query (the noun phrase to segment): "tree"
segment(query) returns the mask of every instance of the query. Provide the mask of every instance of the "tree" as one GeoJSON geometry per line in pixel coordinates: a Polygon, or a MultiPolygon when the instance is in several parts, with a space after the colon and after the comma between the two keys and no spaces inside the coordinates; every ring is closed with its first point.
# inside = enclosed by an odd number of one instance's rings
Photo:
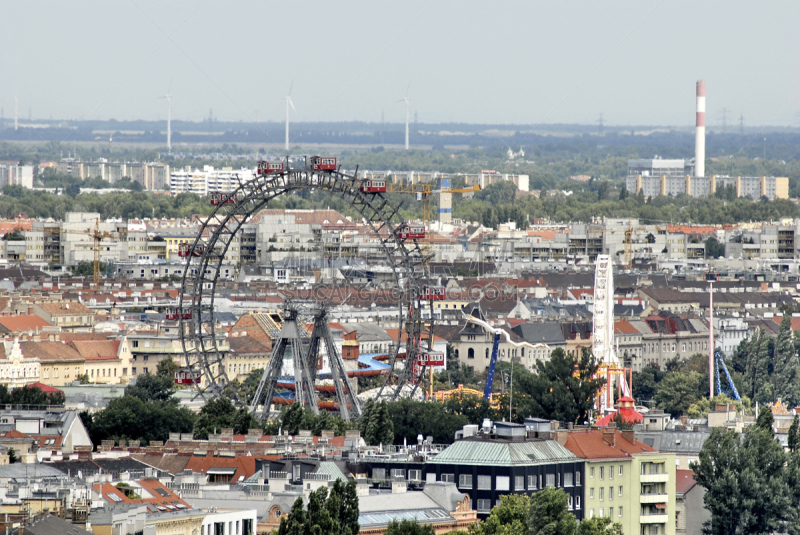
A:
{"type": "Polygon", "coordinates": [[[618,410],[614,415],[613,422],[616,426],[617,429],[624,430],[633,430],[632,424],[624,419],[618,410]]]}
{"type": "Polygon", "coordinates": [[[143,401],[140,397],[127,394],[119,398],[112,400],[106,408],[93,416],[92,421],[92,439],[95,444],[99,444],[101,440],[110,439],[120,442],[129,439],[139,440],[146,444],[153,440],[166,441],[169,437],[169,432],[190,433],[194,427],[195,415],[188,408],[178,406],[176,402],[155,400],[143,401]]]}
{"type": "Polygon", "coordinates": [[[10,447],[8,450],[9,462],[9,464],[13,464],[17,462],[18,462],[19,459],[14,448],[10,447]]]}
{"type": "Polygon", "coordinates": [[[45,393],[37,386],[30,385],[17,388],[10,391],[0,392],[0,398],[5,398],[5,403],[17,406],[60,406],[64,405],[65,399],[64,395],[61,391],[50,393],[45,393]]]}
{"type": "Polygon", "coordinates": [[[746,360],[745,377],[747,384],[745,385],[748,396],[754,401],[762,403],[773,401],[772,390],[772,386],[769,381],[769,367],[770,363],[769,338],[760,327],[755,332],[751,341],[746,347],[746,360]]]}
{"type": "Polygon", "coordinates": [[[756,427],[769,432],[773,433],[774,416],[771,409],[767,405],[760,410],[756,420],[756,427]]]}
{"type": "Polygon", "coordinates": [[[493,508],[489,517],[483,522],[471,525],[469,531],[473,535],[529,535],[528,519],[531,505],[530,496],[525,494],[512,494],[500,496],[501,503],[493,508]]]}
{"type": "Polygon", "coordinates": [[[789,429],[788,434],[788,446],[789,450],[793,453],[797,451],[800,444],[800,422],[796,413],[789,429]]]}
{"type": "Polygon", "coordinates": [[[515,381],[521,395],[517,408],[518,414],[522,414],[555,420],[577,423],[588,421],[589,413],[593,408],[593,399],[605,379],[594,379],[599,364],[588,349],[583,348],[579,357],[569,355],[563,349],[559,348],[552,352],[549,360],[537,362],[537,373],[524,375],[518,379],[515,373],[515,381]]]}
{"type": "Polygon", "coordinates": [[[145,374],[138,376],[136,383],[125,388],[125,396],[133,396],[140,399],[144,402],[157,401],[173,401],[174,387],[174,376],[166,377],[162,375],[145,374]]]}
{"type": "Polygon", "coordinates": [[[791,324],[791,318],[789,314],[784,314],[780,326],[774,352],[773,371],[770,377],[773,395],[781,400],[788,406],[796,406],[800,401],[800,364],[795,348],[791,324]]]}
{"type": "Polygon", "coordinates": [[[633,381],[633,396],[637,403],[652,402],[656,393],[658,383],[665,377],[665,372],[661,371],[659,367],[655,366],[644,366],[640,372],[633,372],[632,383],[633,381]]]}
{"type": "Polygon", "coordinates": [[[530,535],[574,535],[576,528],[575,516],[567,511],[568,495],[561,489],[550,487],[535,493],[531,497],[531,506],[528,521],[530,535]]]}
{"type": "Polygon", "coordinates": [[[698,462],[691,465],[696,481],[707,490],[704,499],[705,508],[710,512],[711,518],[704,525],[704,533],[712,535],[786,533],[787,525],[796,518],[794,493],[789,484],[790,472],[787,468],[787,457],[779,443],[775,440],[771,429],[767,430],[756,424],[747,429],[741,438],[734,431],[714,428],[701,449],[698,462]]]}
{"type": "Polygon", "coordinates": [[[705,242],[705,254],[706,258],[711,258],[715,259],[720,257],[724,257],[725,253],[725,245],[719,242],[715,237],[711,236],[705,242]]]}
{"type": "Polygon", "coordinates": [[[597,193],[597,197],[599,201],[603,201],[608,197],[610,189],[610,183],[607,181],[601,181],[598,186],[597,193]]]}
{"type": "Polygon", "coordinates": [[[224,428],[232,428],[235,434],[246,434],[250,428],[259,428],[259,423],[245,407],[237,409],[228,398],[221,397],[207,402],[202,408],[195,423],[193,431],[194,438],[205,440],[209,435],[219,431],[224,428]]]}
{"type": "Polygon", "coordinates": [[[294,503],[288,516],[281,519],[277,535],[321,535],[331,533],[346,535],[357,535],[360,528],[358,521],[358,500],[356,492],[355,482],[343,483],[339,479],[334,483],[329,496],[327,487],[321,487],[308,495],[308,503],[307,510],[303,510],[303,498],[298,498],[294,503]]]}
{"type": "Polygon", "coordinates": [[[165,358],[160,360],[157,366],[157,370],[156,375],[163,378],[163,377],[168,378],[174,383],[175,375],[178,370],[178,366],[174,359],[170,358],[165,358]]]}
{"type": "Polygon", "coordinates": [[[665,411],[670,413],[674,417],[678,417],[687,413],[690,406],[702,397],[699,393],[701,383],[703,383],[703,376],[696,372],[691,371],[687,372],[674,372],[670,373],[659,383],[655,398],[657,405],[665,411]]]}
{"type": "Polygon", "coordinates": [[[578,524],[576,535],[622,535],[622,525],[619,523],[613,523],[609,517],[596,517],[585,519],[578,524]]]}
{"type": "Polygon", "coordinates": [[[433,437],[434,443],[449,444],[453,442],[455,432],[470,422],[465,416],[448,412],[443,404],[434,402],[419,401],[407,398],[386,404],[393,426],[395,444],[402,444],[404,440],[415,444],[418,435],[429,436],[433,437]]]}
{"type": "Polygon", "coordinates": [[[389,415],[387,404],[385,401],[381,401],[371,407],[368,418],[364,426],[364,439],[367,444],[373,445],[384,444],[388,445],[393,443],[394,433],[394,427],[389,415]]]}
{"type": "Polygon", "coordinates": [[[385,535],[435,535],[436,531],[433,525],[421,525],[415,520],[403,519],[400,523],[394,518],[389,524],[385,531],[385,535]]]}

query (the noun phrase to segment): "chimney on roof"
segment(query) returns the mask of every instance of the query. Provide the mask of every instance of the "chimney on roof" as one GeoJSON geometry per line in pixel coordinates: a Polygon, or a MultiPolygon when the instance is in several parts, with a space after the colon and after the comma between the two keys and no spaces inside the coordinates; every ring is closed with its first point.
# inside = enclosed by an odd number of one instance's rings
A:
{"type": "Polygon", "coordinates": [[[615,446],[616,429],[603,429],[603,441],[613,447],[615,446]]]}

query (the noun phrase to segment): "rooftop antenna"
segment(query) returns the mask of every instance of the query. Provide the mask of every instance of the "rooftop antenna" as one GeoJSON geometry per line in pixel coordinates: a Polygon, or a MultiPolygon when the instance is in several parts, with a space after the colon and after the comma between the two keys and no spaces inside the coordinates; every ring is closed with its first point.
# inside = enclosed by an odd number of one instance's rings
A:
{"type": "Polygon", "coordinates": [[[285,97],[286,105],[286,113],[285,136],[285,149],[288,154],[289,148],[289,106],[296,112],[294,105],[291,98],[291,93],[293,86],[293,80],[290,85],[289,94],[285,97]]]}
{"type": "Polygon", "coordinates": [[[409,108],[410,99],[408,96],[408,91],[410,88],[410,82],[407,88],[406,96],[398,101],[396,102],[405,102],[406,106],[405,136],[405,151],[409,150],[409,120],[410,106],[409,108]]]}
{"type": "Polygon", "coordinates": [[[168,153],[171,154],[171,97],[170,92],[172,84],[172,80],[168,89],[167,94],[158,98],[163,98],[167,100],[168,106],[167,136],[167,145],[168,153]]]}

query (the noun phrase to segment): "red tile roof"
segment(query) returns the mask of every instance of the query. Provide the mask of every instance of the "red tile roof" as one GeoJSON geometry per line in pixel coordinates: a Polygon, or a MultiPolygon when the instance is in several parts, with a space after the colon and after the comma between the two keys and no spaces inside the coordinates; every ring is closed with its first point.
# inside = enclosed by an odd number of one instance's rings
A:
{"type": "Polygon", "coordinates": [[[193,456],[187,464],[185,469],[191,469],[195,472],[206,474],[210,468],[236,468],[236,471],[230,482],[237,482],[241,476],[247,478],[255,474],[256,470],[255,465],[255,461],[256,457],[252,456],[223,457],[207,456],[203,457],[193,456]]]}
{"type": "Polygon", "coordinates": [[[626,458],[638,453],[657,453],[655,449],[637,440],[629,441],[620,430],[589,429],[573,431],[568,434],[567,440],[564,446],[578,457],[585,459],[599,459],[626,458]],[[613,431],[613,446],[603,437],[609,437],[613,431]]]}
{"type": "MultiPolygon", "coordinates": [[[[98,483],[92,485],[93,489],[102,494],[104,500],[112,504],[117,503],[133,503],[150,504],[156,506],[166,507],[169,504],[175,511],[175,506],[179,504],[184,506],[180,508],[190,508],[190,506],[177,495],[161,483],[156,479],[143,479],[136,482],[153,497],[134,499],[127,497],[122,490],[109,483],[98,483]]],[[[130,486],[131,490],[139,494],[140,489],[135,486],[130,486]]]]}
{"type": "Polygon", "coordinates": [[[114,360],[118,359],[118,353],[120,341],[107,339],[105,340],[70,340],[67,345],[75,350],[88,361],[105,360],[114,360]]]}
{"type": "Polygon", "coordinates": [[[13,429],[3,434],[0,434],[0,439],[9,439],[22,438],[26,438],[30,439],[32,437],[19,431],[15,429],[13,429]]]}
{"type": "Polygon", "coordinates": [[[0,316],[0,325],[10,332],[17,332],[42,330],[45,327],[51,327],[51,324],[38,316],[34,315],[13,315],[11,316],[0,316]]]}
{"type": "Polygon", "coordinates": [[[694,477],[694,472],[691,470],[686,470],[676,469],[676,493],[680,494],[684,494],[693,488],[697,483],[694,477]]]}
{"type": "Polygon", "coordinates": [[[43,392],[47,394],[59,393],[64,394],[61,390],[46,384],[39,382],[29,384],[25,386],[28,388],[37,387],[43,392]]]}
{"type": "Polygon", "coordinates": [[[632,325],[627,321],[624,320],[614,321],[615,334],[629,334],[636,335],[640,334],[638,330],[632,325]]]}

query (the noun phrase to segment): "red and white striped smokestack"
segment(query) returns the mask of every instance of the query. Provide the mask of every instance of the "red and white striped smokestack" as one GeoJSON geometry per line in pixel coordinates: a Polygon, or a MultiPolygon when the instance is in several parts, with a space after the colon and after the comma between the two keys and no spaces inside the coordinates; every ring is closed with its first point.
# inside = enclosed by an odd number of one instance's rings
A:
{"type": "Polygon", "coordinates": [[[695,177],[704,177],[705,171],[704,167],[705,159],[705,125],[706,97],[705,82],[701,80],[696,83],[696,129],[695,152],[695,177]]]}

